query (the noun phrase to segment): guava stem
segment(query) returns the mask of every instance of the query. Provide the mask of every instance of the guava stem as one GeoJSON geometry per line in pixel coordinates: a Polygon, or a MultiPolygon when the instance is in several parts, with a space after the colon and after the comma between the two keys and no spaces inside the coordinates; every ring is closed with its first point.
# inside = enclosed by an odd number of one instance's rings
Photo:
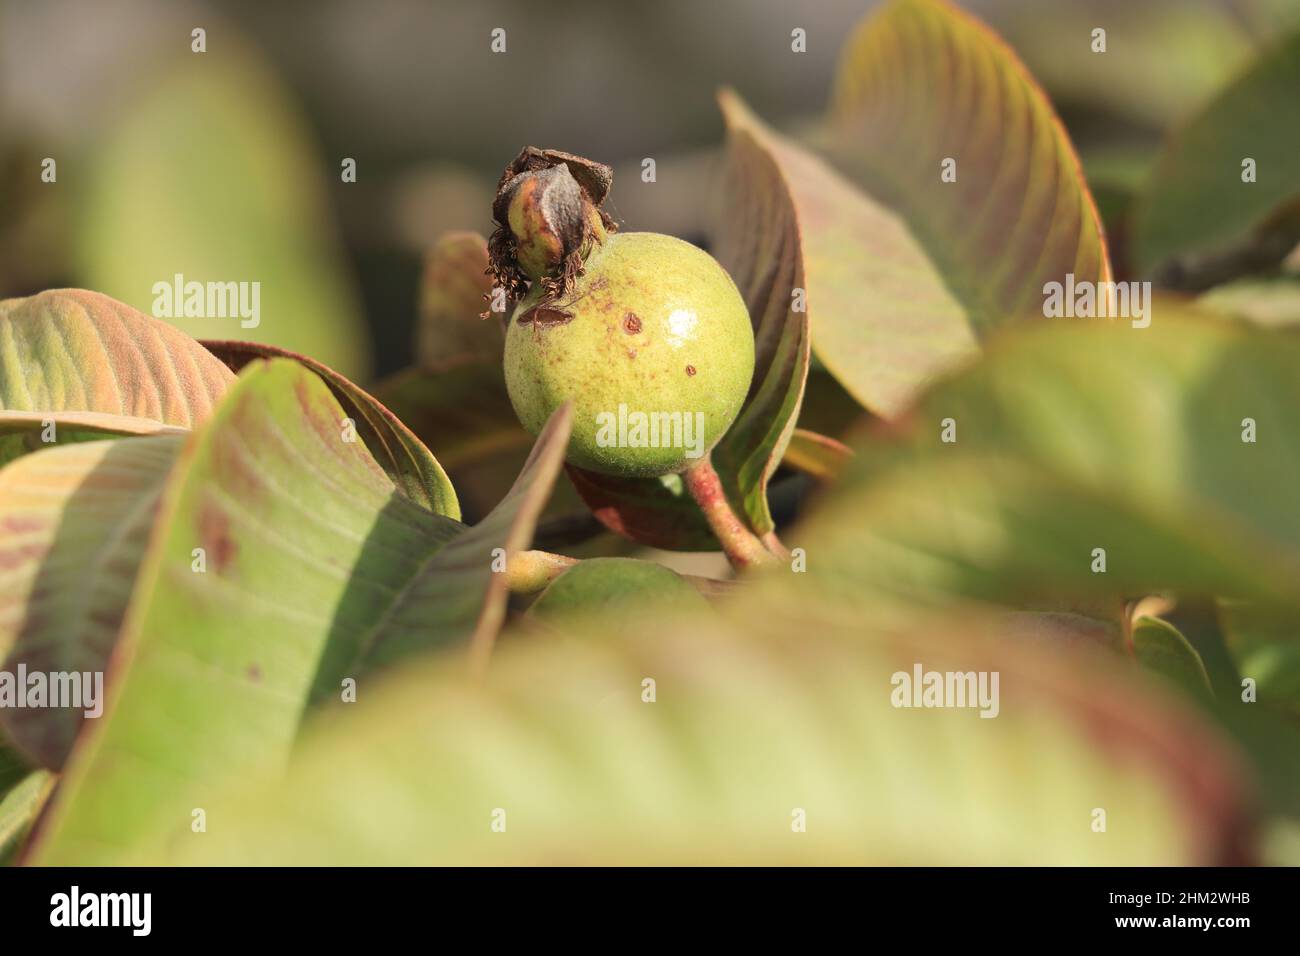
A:
{"type": "Polygon", "coordinates": [[[726,496],[719,477],[711,462],[710,457],[706,455],[684,472],[682,476],[689,492],[701,510],[712,531],[719,541],[728,559],[735,568],[742,569],[773,561],[774,557],[737,516],[726,496]]]}
{"type": "Polygon", "coordinates": [[[509,590],[514,593],[527,594],[542,590],[567,569],[579,563],[579,559],[538,550],[531,550],[516,553],[509,558],[506,569],[506,579],[509,590]]]}
{"type": "Polygon", "coordinates": [[[775,530],[768,532],[761,537],[762,542],[769,552],[784,561],[789,561],[791,555],[789,551],[780,540],[775,531],[775,530]]]}

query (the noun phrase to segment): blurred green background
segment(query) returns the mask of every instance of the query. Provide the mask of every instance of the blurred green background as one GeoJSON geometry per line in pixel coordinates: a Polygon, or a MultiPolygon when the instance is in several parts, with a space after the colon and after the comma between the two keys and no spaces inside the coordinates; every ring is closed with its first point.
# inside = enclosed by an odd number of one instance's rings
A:
{"type": "MultiPolygon", "coordinates": [[[[153,283],[183,272],[188,279],[262,282],[261,326],[243,331],[234,319],[183,319],[176,322],[197,337],[259,339],[305,352],[363,381],[410,365],[422,259],[439,235],[454,228],[489,232],[489,201],[500,169],[525,143],[556,147],[612,162],[617,170],[611,211],[629,228],[665,231],[705,244],[722,128],[714,91],[727,83],[777,127],[812,138],[828,98],[841,42],[873,0],[830,0],[798,5],[778,0],[677,0],[653,4],[561,2],[213,2],[56,0],[0,3],[0,298],[68,285],[95,288],[151,312],[153,283]],[[807,31],[807,53],[792,53],[790,34],[798,26],[807,31]],[[191,52],[191,30],[206,29],[206,53],[191,52]],[[491,30],[506,29],[506,53],[491,52],[491,30]],[[641,160],[656,159],[657,182],[641,181],[641,160]],[[57,182],[40,181],[44,158],[57,161],[57,182]],[[345,157],[357,161],[357,182],[340,181],[345,157]]],[[[1047,89],[1083,156],[1123,273],[1125,204],[1149,170],[1163,136],[1300,18],[1300,4],[1288,0],[972,0],[964,5],[1005,35],[1047,89]],[[1107,56],[1092,56],[1086,39],[1096,25],[1109,31],[1107,56]]]]}

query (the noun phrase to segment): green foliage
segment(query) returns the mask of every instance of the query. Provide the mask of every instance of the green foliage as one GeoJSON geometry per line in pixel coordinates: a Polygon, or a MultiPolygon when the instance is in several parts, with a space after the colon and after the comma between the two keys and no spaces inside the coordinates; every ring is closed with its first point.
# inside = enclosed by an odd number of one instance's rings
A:
{"type": "Polygon", "coordinates": [[[327,186],[305,128],[271,66],[228,37],[197,60],[188,53],[160,65],[162,75],[130,101],[102,140],[92,143],[95,156],[77,214],[77,266],[88,285],[149,313],[158,299],[153,287],[180,274],[186,282],[260,282],[259,316],[253,318],[186,315],[182,303],[172,301],[173,324],[196,338],[224,339],[243,337],[307,354],[351,377],[363,377],[370,368],[369,349],[353,284],[344,267],[336,230],[325,214],[321,198],[327,186]]]}
{"type": "Polygon", "coordinates": [[[1150,184],[1140,204],[1136,234],[1139,259],[1148,269],[1178,255],[1211,253],[1241,242],[1283,204],[1300,198],[1300,168],[1296,162],[1300,141],[1300,33],[1296,33],[1267,52],[1170,137],[1151,174],[1150,184]],[[1249,182],[1243,164],[1252,163],[1249,182]]]}
{"type": "Polygon", "coordinates": [[[483,236],[449,233],[427,255],[413,367],[369,387],[354,298],[316,201],[304,144],[267,73],[224,60],[143,97],[108,136],[76,236],[85,275],[110,294],[60,289],[0,303],[0,670],[104,672],[103,716],[71,708],[0,709],[0,859],[42,864],[639,863],[1219,864],[1290,859],[1300,807],[1300,497],[1300,349],[1290,313],[1295,266],[1220,254],[1290,222],[1295,40],[1281,40],[1173,134],[1163,149],[1089,164],[1107,184],[1107,217],[1142,269],[1209,292],[1193,301],[1158,293],[1145,323],[1045,317],[1046,283],[1111,279],[1110,250],[1067,132],[1017,56],[985,27],[943,0],[890,0],[847,39],[828,115],[803,139],[771,129],[730,90],[719,94],[726,139],[713,251],[735,281],[754,331],[755,370],[737,417],[711,454],[717,480],[612,477],[563,466],[582,392],[558,395],[534,442],[513,415],[501,370],[511,303],[494,303],[483,236]],[[142,313],[151,281],[179,272],[198,280],[262,276],[277,320],[239,340],[235,322],[165,322],[142,313]],[[206,219],[236,223],[248,243],[209,242],[206,219]],[[1242,194],[1237,154],[1259,159],[1260,182],[1242,194]],[[147,234],[119,226],[142,209],[158,227],[147,234]]]}

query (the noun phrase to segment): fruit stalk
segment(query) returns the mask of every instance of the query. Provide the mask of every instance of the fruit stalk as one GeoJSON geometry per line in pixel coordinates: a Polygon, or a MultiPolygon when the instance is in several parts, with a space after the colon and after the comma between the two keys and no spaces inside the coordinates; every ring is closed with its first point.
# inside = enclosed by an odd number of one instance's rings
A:
{"type": "Polygon", "coordinates": [[[774,555],[767,550],[762,543],[741,521],[729,503],[718,475],[711,462],[711,457],[707,455],[683,472],[682,476],[689,492],[698,505],[732,565],[739,570],[775,561],[774,555]]]}

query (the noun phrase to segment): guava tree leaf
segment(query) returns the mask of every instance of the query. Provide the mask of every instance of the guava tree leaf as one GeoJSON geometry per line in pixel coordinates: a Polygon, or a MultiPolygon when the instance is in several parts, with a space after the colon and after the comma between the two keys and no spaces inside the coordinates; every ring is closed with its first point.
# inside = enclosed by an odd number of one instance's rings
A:
{"type": "Polygon", "coordinates": [[[479,318],[489,305],[483,296],[488,290],[486,239],[474,232],[453,232],[442,235],[427,257],[421,280],[420,315],[415,344],[416,365],[377,383],[373,393],[423,440],[436,444],[439,460],[451,475],[468,519],[486,515],[511,487],[534,441],[519,423],[508,398],[503,377],[504,333],[500,317],[479,318]]]}
{"type": "Polygon", "coordinates": [[[1145,667],[1168,678],[1194,696],[1205,699],[1211,696],[1209,678],[1200,656],[1185,636],[1169,623],[1157,618],[1141,617],[1134,624],[1132,634],[1133,651],[1139,662],[1145,667]]]}
{"type": "Polygon", "coordinates": [[[638,543],[667,550],[690,551],[716,551],[721,547],[696,503],[689,495],[679,474],[659,478],[625,478],[600,474],[566,464],[566,471],[575,489],[594,515],[605,527],[638,543]]]}
{"type": "Polygon", "coordinates": [[[194,839],[179,826],[138,858],[145,862],[221,864],[556,864],[828,864],[1112,864],[1242,861],[1250,801],[1235,759],[1214,730],[1173,699],[1097,655],[1049,653],[1020,642],[997,642],[968,623],[914,635],[881,635],[860,620],[847,627],[826,624],[815,607],[758,603],[741,623],[716,615],[645,622],[601,619],[586,642],[512,642],[483,684],[434,663],[402,673],[356,715],[325,714],[304,738],[287,773],[217,802],[222,828],[194,839]],[[982,720],[975,709],[926,710],[893,706],[896,674],[910,675],[916,661],[930,671],[999,672],[998,716],[982,720]],[[1098,836],[1089,826],[1096,806],[1107,809],[1107,832],[1098,836]],[[656,681],[655,701],[643,701],[645,679],[656,681]]]}
{"type": "Polygon", "coordinates": [[[1216,321],[1179,318],[1165,309],[1143,330],[1082,324],[1026,329],[1004,337],[981,363],[935,387],[895,429],[864,442],[819,511],[790,541],[807,550],[809,575],[800,589],[813,601],[818,593],[876,592],[910,604],[968,598],[1015,603],[1041,594],[1147,594],[1169,589],[1193,594],[1233,596],[1295,611],[1300,601],[1294,582],[1300,578],[1300,500],[1279,476],[1300,470],[1300,436],[1291,425],[1300,414],[1300,340],[1216,321]],[[1245,419],[1255,422],[1255,442],[1243,441],[1245,419]],[[1104,548],[1105,571],[1095,564],[1104,548]]]}
{"type": "MultiPolygon", "coordinates": [[[[1042,463],[1079,486],[1120,494],[1163,517],[1183,516],[1191,529],[1222,524],[1234,540],[1257,539],[1264,553],[1288,560],[1300,553],[1300,498],[1278,477],[1300,469],[1300,433],[1291,425],[1300,414],[1300,339],[1220,322],[1191,309],[1161,302],[1146,330],[1086,321],[1025,330],[1003,338],[984,361],[936,386],[912,411],[902,443],[911,454],[997,453],[1042,463]],[[952,421],[952,444],[943,441],[947,418],[952,421]]],[[[863,462],[864,473],[880,467],[879,460],[863,462]]],[[[888,455],[898,447],[886,441],[881,447],[888,455]]]]}
{"type": "Polygon", "coordinates": [[[1103,599],[1176,588],[1199,594],[1231,593],[1294,609],[1298,558],[1272,552],[1259,538],[1218,519],[1193,521],[1177,510],[1163,510],[1116,487],[1093,488],[1036,464],[993,455],[955,454],[949,458],[936,455],[863,481],[852,477],[856,460],[806,523],[791,529],[786,542],[805,551],[807,572],[788,582],[807,602],[827,601],[846,606],[856,618],[868,610],[880,620],[913,618],[924,609],[974,601],[1015,606],[1040,605],[1056,597],[1103,599]],[[1105,572],[1095,571],[1098,547],[1105,550],[1105,572]]]}
{"type": "Polygon", "coordinates": [[[1260,647],[1242,656],[1239,665],[1242,676],[1254,680],[1258,703],[1264,707],[1288,712],[1293,716],[1300,716],[1300,643],[1293,641],[1284,643],[1280,642],[1260,647]]]}
{"type": "Polygon", "coordinates": [[[164,424],[153,419],[89,412],[62,411],[55,413],[43,412],[0,411],[0,466],[32,452],[81,442],[102,440],[108,437],[175,434],[185,434],[189,429],[164,424]]]}
{"type": "Polygon", "coordinates": [[[0,738],[0,800],[15,785],[30,773],[32,768],[29,763],[12,749],[3,738],[0,738]]]}
{"type": "MultiPolygon", "coordinates": [[[[179,426],[167,425],[155,419],[86,411],[61,411],[54,413],[43,411],[7,411],[0,411],[0,435],[8,436],[19,435],[35,437],[34,433],[40,432],[47,422],[54,423],[56,432],[71,432],[80,436],[93,435],[100,437],[106,436],[182,434],[190,429],[179,426]]],[[[31,450],[35,450],[42,445],[56,444],[63,439],[58,434],[54,442],[45,443],[38,440],[31,450]]],[[[81,440],[92,440],[82,436],[81,440]]]]}
{"type": "Polygon", "coordinates": [[[783,464],[823,481],[837,477],[853,453],[849,447],[836,439],[804,429],[797,429],[793,432],[783,459],[783,464]]]}
{"type": "Polygon", "coordinates": [[[1247,0],[1229,5],[1189,3],[1184,0],[1144,0],[1140,3],[1088,0],[1057,0],[1049,4],[985,4],[992,23],[1024,58],[1029,69],[1055,99],[1088,117],[1162,130],[1175,118],[1188,114],[1250,60],[1259,47],[1261,36],[1277,35],[1296,23],[1299,12],[1288,0],[1247,0]],[[1105,28],[1107,45],[1104,54],[1094,53],[1092,35],[1097,28],[1105,28]]]}
{"type": "MultiPolygon", "coordinates": [[[[509,589],[503,567],[512,554],[528,548],[539,517],[550,496],[563,463],[572,424],[572,407],[568,402],[549,418],[510,491],[482,521],[462,533],[433,555],[419,574],[371,629],[361,658],[367,667],[386,665],[405,655],[433,646],[469,642],[472,667],[480,672],[485,666],[505,617],[509,589]]],[[[322,689],[332,686],[327,682],[321,682],[322,689]]]]}
{"type": "Polygon", "coordinates": [[[373,394],[422,440],[436,447],[438,458],[457,489],[458,498],[467,520],[485,515],[500,500],[518,474],[534,440],[519,422],[506,392],[500,358],[494,362],[469,362],[436,372],[415,366],[376,383],[373,394]]]}
{"type": "Polygon", "coordinates": [[[779,464],[797,420],[808,373],[811,347],[801,221],[787,176],[756,131],[757,123],[734,94],[724,90],[718,99],[728,128],[722,209],[716,255],[738,286],[751,316],[755,339],[755,372],[748,396],[735,422],[712,452],[712,459],[728,495],[741,509],[752,529],[760,535],[774,530],[767,499],[768,482],[779,464]]]}
{"type": "Polygon", "coordinates": [[[415,646],[429,648],[467,642],[499,625],[504,597],[493,570],[494,548],[510,549],[529,533],[537,499],[553,480],[569,433],[566,413],[559,413],[542,439],[520,493],[503,502],[501,512],[473,530],[417,505],[400,492],[361,442],[344,439],[344,411],[324,381],[297,361],[274,359],[250,363],[207,424],[187,441],[170,479],[110,667],[106,713],[82,733],[65,768],[64,780],[30,854],[34,862],[111,861],[150,827],[189,819],[218,782],[285,759],[308,700],[338,691],[349,676],[365,684],[367,667],[415,646]]]}
{"type": "Polygon", "coordinates": [[[449,232],[440,238],[428,255],[421,278],[420,315],[416,338],[417,363],[420,367],[434,372],[443,371],[471,362],[502,364],[505,338],[502,317],[494,314],[485,319],[480,317],[490,307],[485,295],[492,289],[488,273],[487,239],[475,232],[449,232]]]}
{"type": "MultiPolygon", "coordinates": [[[[745,201],[734,205],[719,238],[719,257],[734,270],[745,269],[773,309],[788,307],[792,287],[803,289],[807,311],[803,316],[790,313],[796,330],[811,321],[813,342],[819,358],[850,394],[867,409],[887,417],[898,415],[929,376],[973,353],[977,339],[963,307],[945,285],[943,277],[904,221],[818,158],[764,126],[734,94],[724,93],[721,100],[729,125],[729,178],[761,184],[745,201]],[[798,261],[783,277],[776,274],[781,255],[798,261]]],[[[772,327],[780,332],[786,315],[778,312],[772,327]]]]}
{"type": "MultiPolygon", "coordinates": [[[[123,441],[94,441],[51,448],[25,457],[0,470],[0,664],[12,674],[21,663],[30,672],[103,673],[114,647],[165,482],[184,439],[175,435],[123,441]]],[[[0,726],[14,745],[37,764],[54,769],[61,767],[83,722],[84,708],[0,708],[0,726]]]]}
{"type": "Polygon", "coordinates": [[[1300,97],[1300,32],[1276,44],[1169,137],[1136,211],[1136,253],[1140,267],[1149,270],[1178,255],[1215,252],[1241,241],[1277,208],[1300,195],[1300,97]],[[1243,182],[1243,162],[1249,158],[1255,161],[1255,182],[1243,182]]]}
{"type": "Polygon", "coordinates": [[[455,489],[442,466],[426,446],[398,417],[376,398],[337,372],[311,358],[269,345],[239,341],[203,341],[205,347],[236,373],[254,359],[288,358],[298,362],[321,377],[329,387],[349,418],[355,422],[357,434],[397,487],[415,502],[436,513],[459,520],[461,515],[455,489]]]}
{"type": "Polygon", "coordinates": [[[1241,677],[1255,680],[1257,700],[1262,707],[1282,709],[1300,713],[1300,615],[1252,603],[1226,600],[1218,603],[1218,622],[1225,636],[1227,647],[1241,677]]]}
{"type": "Polygon", "coordinates": [[[229,370],[183,332],[99,293],[69,289],[48,291],[30,297],[0,301],[0,412],[5,416],[6,430],[40,426],[41,418],[78,427],[128,434],[141,434],[167,426],[191,428],[204,419],[235,377],[229,370]]]}
{"type": "Polygon", "coordinates": [[[1285,328],[1300,328],[1300,275],[1283,275],[1269,278],[1246,278],[1220,285],[1197,297],[1196,304],[1198,308],[1244,319],[1264,327],[1285,328]]]}
{"type": "Polygon", "coordinates": [[[7,793],[0,796],[0,866],[7,863],[27,833],[52,791],[57,778],[47,770],[36,770],[29,774],[7,793]]]}
{"type": "Polygon", "coordinates": [[[318,155],[300,111],[269,65],[228,28],[202,57],[185,52],[157,64],[157,77],[125,100],[121,113],[88,148],[96,161],[86,167],[86,186],[74,225],[76,268],[85,283],[152,314],[159,299],[156,283],[175,285],[175,276],[204,285],[204,316],[186,314],[185,302],[173,303],[168,321],[196,338],[251,338],[306,354],[354,380],[365,380],[370,366],[369,343],[358,299],[327,204],[328,177],[338,183],[339,160],[318,155]],[[209,315],[206,283],[257,283],[257,314],[209,315]]]}
{"type": "Polygon", "coordinates": [[[891,0],[853,33],[843,52],[834,94],[828,148],[835,164],[865,195],[855,198],[846,183],[785,142],[777,145],[792,167],[796,209],[806,215],[804,247],[816,354],[851,393],[874,413],[894,418],[923,384],[1008,321],[1043,318],[1044,284],[1073,275],[1077,281],[1107,281],[1111,274],[1102,228],[1072,147],[1048,101],[1013,52],[986,27],[944,0],[891,0]],[[955,181],[942,179],[946,161],[954,160],[955,181]]]}

